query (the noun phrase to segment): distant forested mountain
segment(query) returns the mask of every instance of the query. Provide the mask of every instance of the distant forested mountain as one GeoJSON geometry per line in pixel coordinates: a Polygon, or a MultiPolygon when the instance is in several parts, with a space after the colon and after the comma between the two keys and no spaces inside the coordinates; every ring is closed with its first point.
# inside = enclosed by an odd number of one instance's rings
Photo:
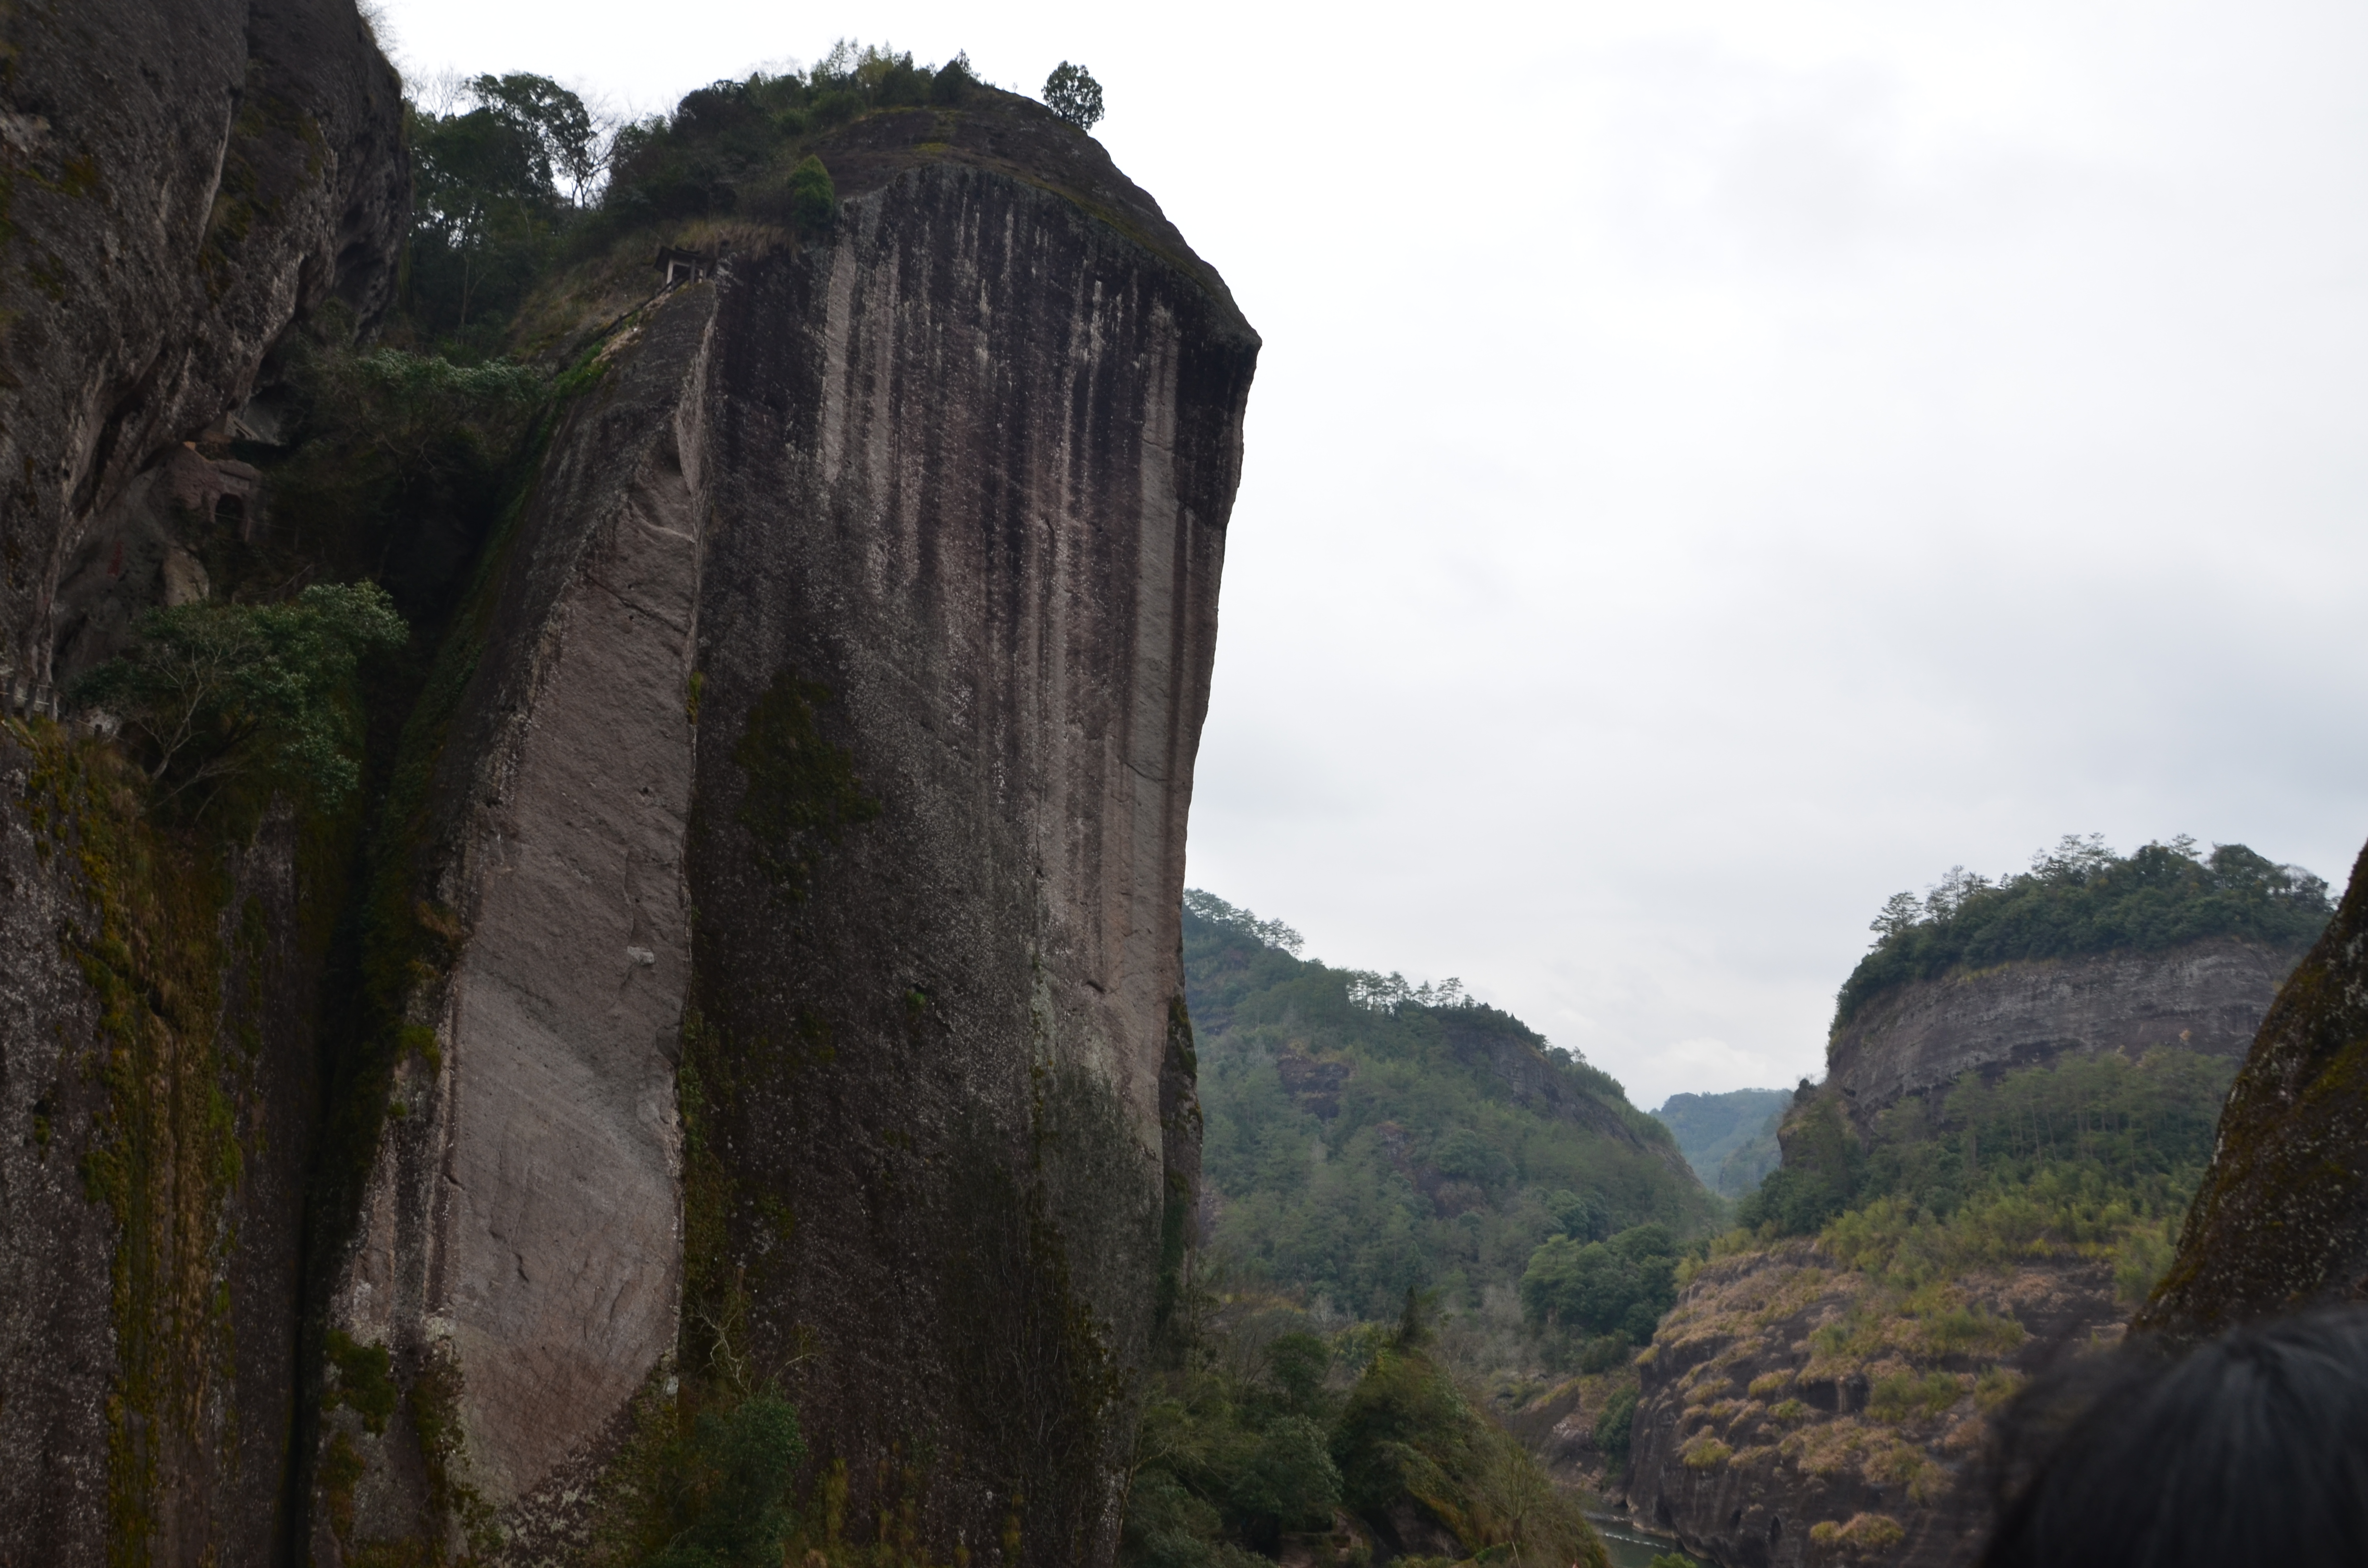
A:
{"type": "Polygon", "coordinates": [[[1670,1128],[1684,1156],[1703,1183],[1725,1198],[1738,1198],[1753,1189],[1778,1161],[1774,1132],[1783,1108],[1792,1102],[1793,1091],[1781,1089],[1740,1089],[1719,1094],[1679,1093],[1669,1096],[1652,1116],[1670,1128]]]}
{"type": "Polygon", "coordinates": [[[2301,867],[2276,863],[2240,844],[2219,845],[2202,854],[2191,837],[2145,845],[2124,858],[2092,835],[2087,839],[2066,835],[2054,850],[2034,855],[2030,870],[1990,880],[1957,866],[1920,899],[1907,891],[1894,895],[1872,925],[1879,940],[1847,978],[1838,996],[1835,1029],[1845,1028],[1875,996],[1913,981],[2013,962],[2119,950],[2157,951],[2217,936],[2297,951],[2317,938],[2333,912],[2325,881],[2301,867]]]}
{"type": "Polygon", "coordinates": [[[1211,1249],[1230,1268],[1371,1322],[1394,1318],[1409,1287],[1438,1291],[1443,1311],[1478,1306],[1492,1286],[1513,1291],[1544,1242],[1558,1237],[1584,1246],[1652,1221],[1678,1238],[1700,1229],[1713,1209],[1668,1128],[1633,1107],[1618,1082],[1502,1011],[1464,999],[1457,983],[1414,988],[1398,976],[1340,969],[1297,957],[1298,937],[1276,922],[1260,922],[1208,893],[1187,893],[1184,935],[1188,1001],[1197,1034],[1211,1249]]]}

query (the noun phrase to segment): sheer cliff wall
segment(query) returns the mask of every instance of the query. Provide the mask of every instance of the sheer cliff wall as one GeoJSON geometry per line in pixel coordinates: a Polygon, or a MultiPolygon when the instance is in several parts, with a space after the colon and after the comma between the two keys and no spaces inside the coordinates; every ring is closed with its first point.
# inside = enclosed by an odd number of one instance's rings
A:
{"type": "Polygon", "coordinates": [[[1829,1043],[1827,1093],[1839,1095],[1853,1121],[1863,1130],[1877,1113],[1904,1097],[1944,1088],[1967,1071],[1994,1074],[2072,1055],[2114,1053],[2134,1057],[2158,1044],[2229,1057],[2248,1051],[2265,1012],[2302,953],[2228,937],[2213,937],[2162,951],[2123,950],[2067,959],[2009,963],[1992,969],[1907,983],[1866,1003],[1829,1043]]]}
{"type": "Polygon", "coordinates": [[[49,702],[62,585],[91,551],[92,534],[143,470],[248,400],[282,331],[303,312],[336,297],[368,320],[388,302],[408,202],[408,165],[402,150],[400,85],[349,0],[76,0],[71,5],[14,5],[0,14],[0,370],[7,416],[0,422],[0,653],[16,702],[49,702]]]}
{"type": "MultiPolygon", "coordinates": [[[[290,1541],[293,1436],[298,1419],[302,1212],[319,1104],[317,1014],[331,921],[344,895],[338,827],[271,809],[228,842],[199,845],[157,829],[140,811],[143,782],[109,746],[20,718],[0,735],[0,1562],[269,1562],[290,1541]]],[[[0,651],[10,712],[50,707],[52,653],[72,628],[61,587],[77,575],[104,585],[117,639],[131,610],[164,599],[179,509],[234,483],[183,445],[245,404],[302,312],[338,298],[365,318],[384,304],[408,195],[397,82],[348,0],[79,0],[0,10],[0,651]]]]}
{"type": "Polygon", "coordinates": [[[331,1562],[384,1541],[470,1539],[517,1560],[581,1548],[635,1424],[691,1389],[783,1388],[807,1430],[807,1487],[841,1475],[847,1520],[891,1517],[932,1556],[1053,1565],[1110,1558],[1133,1425],[1127,1393],[1191,1212],[1198,1133],[1178,949],[1185,821],[1214,642],[1217,586],[1257,341],[1217,280],[1094,143],[1034,106],[998,97],[971,110],[872,116],[825,148],[844,203],[827,238],[753,235],[608,332],[488,582],[468,687],[438,752],[416,917],[438,935],[407,1002],[394,1096],[330,1293],[335,1331],[389,1351],[408,1402],[376,1431],[350,1407],[324,1417],[313,1546],[331,1562]]]}

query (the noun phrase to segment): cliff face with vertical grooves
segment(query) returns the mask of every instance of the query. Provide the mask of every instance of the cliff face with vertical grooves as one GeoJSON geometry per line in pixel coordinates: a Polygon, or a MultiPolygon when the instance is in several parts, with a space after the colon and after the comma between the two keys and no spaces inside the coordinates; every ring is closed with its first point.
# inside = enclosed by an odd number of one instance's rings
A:
{"type": "Polygon", "coordinates": [[[2192,1208],[2173,1266],[2133,1326],[2142,1331],[2200,1338],[2251,1319],[2309,1307],[2368,1299],[2368,854],[2363,854],[2333,921],[2281,989],[2260,1029],[2222,1115],[2214,1159],[2192,1208]]]}
{"type": "Polygon", "coordinates": [[[2158,1044],[2231,1057],[2247,1050],[2279,986],[2301,957],[2300,950],[2220,936],[2158,951],[2123,949],[2064,959],[2014,962],[1982,971],[1907,983],[1864,1005],[1829,1043],[1827,1086],[1862,1130],[1878,1112],[1905,1097],[1944,1088],[1968,1071],[1992,1074],[2073,1055],[2116,1053],[2134,1059],[2158,1044]]]}
{"type": "Polygon", "coordinates": [[[1191,1212],[1198,1141],[1178,951],[1185,816],[1213,646],[1218,575],[1257,341],[1215,278],[1095,145],[1034,106],[999,97],[969,111],[871,116],[825,150],[845,202],[826,241],[749,243],[616,327],[562,425],[492,583],[473,675],[441,750],[417,901],[438,954],[404,1004],[406,1051],[329,1310],[336,1332],[387,1349],[412,1400],[379,1432],[346,1408],[325,1417],[313,1545],[329,1561],[375,1541],[484,1534],[517,1556],[581,1542],[621,1445],[684,1379],[782,1387],[801,1412],[815,1479],[843,1474],[847,1519],[888,1518],[933,1556],[1042,1564],[1106,1561],[1114,1548],[1131,1425],[1126,1395],[1191,1212]]]}
{"type": "MultiPolygon", "coordinates": [[[[40,722],[0,733],[0,1562],[264,1562],[288,1543],[297,1412],[303,1187],[318,1108],[316,1018],[327,933],[318,913],[341,898],[335,855],[288,810],[268,811],[242,841],[201,856],[142,818],[135,775],[40,722]]],[[[56,651],[103,598],[117,640],[131,608],[198,589],[170,531],[182,511],[246,483],[182,446],[248,401],[285,332],[307,310],[339,298],[364,318],[384,304],[407,200],[398,85],[348,0],[82,0],[0,10],[0,655],[11,710],[47,706],[56,651]],[[63,585],[79,576],[97,585],[71,613],[63,585]]]]}

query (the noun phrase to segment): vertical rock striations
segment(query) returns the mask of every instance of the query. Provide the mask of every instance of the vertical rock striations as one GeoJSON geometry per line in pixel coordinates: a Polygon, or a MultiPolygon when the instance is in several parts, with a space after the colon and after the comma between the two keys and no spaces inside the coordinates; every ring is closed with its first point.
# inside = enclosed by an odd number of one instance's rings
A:
{"type": "Polygon", "coordinates": [[[2368,1299],[2368,853],[2363,853],[2332,923],[2276,995],[2221,1116],[2214,1159],[2190,1212],[2174,1265],[2134,1325],[2138,1330],[2203,1337],[2249,1319],[2310,1306],[2368,1299]]]}
{"type": "Polygon", "coordinates": [[[1867,1003],[1829,1042],[1827,1084],[1860,1130],[1900,1098],[1944,1089],[1969,1070],[1987,1076],[2066,1057],[2112,1053],[2134,1059],[2158,1045],[2224,1056],[2242,1054],[2302,949],[2215,936],[2162,950],[2124,949],[2060,959],[2019,961],[1902,984],[1867,1003]]]}
{"type": "Polygon", "coordinates": [[[439,753],[416,917],[442,945],[406,1002],[397,1093],[333,1296],[334,1343],[386,1346],[410,1401],[378,1430],[343,1406],[325,1417],[314,1542],[325,1558],[381,1540],[473,1529],[517,1558],[581,1540],[620,1446],[678,1385],[723,1397],[777,1383],[799,1407],[811,1455],[803,1480],[848,1534],[983,1562],[1100,1562],[1113,1553],[1132,1426],[1129,1390],[1190,1223],[1199,1137],[1178,946],[1186,812],[1213,648],[1218,577],[1258,342],[1218,281],[1094,143],[1024,101],[985,94],[970,109],[871,116],[824,148],[845,202],[826,239],[744,229],[712,277],[670,290],[607,339],[597,376],[557,428],[533,498],[497,558],[470,684],[439,753]]]}

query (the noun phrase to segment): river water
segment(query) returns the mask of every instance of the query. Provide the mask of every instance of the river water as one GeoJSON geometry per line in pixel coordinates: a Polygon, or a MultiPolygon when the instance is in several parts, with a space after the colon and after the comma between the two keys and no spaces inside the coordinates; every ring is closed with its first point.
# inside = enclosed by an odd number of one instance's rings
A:
{"type": "Polygon", "coordinates": [[[1645,1529],[1625,1515],[1613,1513],[1603,1507],[1600,1499],[1590,1494],[1581,1494],[1587,1517],[1605,1543],[1612,1568],[1650,1568],[1655,1556],[1676,1553],[1692,1564],[1701,1562],[1686,1553],[1674,1538],[1645,1529]]]}

